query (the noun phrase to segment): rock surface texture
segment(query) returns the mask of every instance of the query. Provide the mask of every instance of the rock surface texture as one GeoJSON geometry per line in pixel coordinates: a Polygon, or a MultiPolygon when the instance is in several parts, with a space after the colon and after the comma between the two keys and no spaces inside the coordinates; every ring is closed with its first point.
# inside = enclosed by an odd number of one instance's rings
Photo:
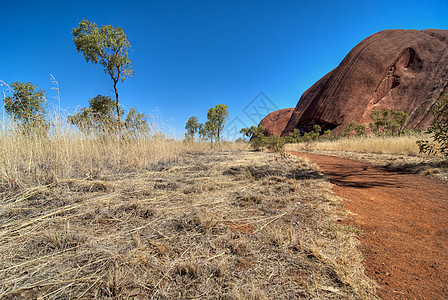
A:
{"type": "Polygon", "coordinates": [[[265,134],[266,136],[277,135],[281,135],[283,132],[295,108],[288,108],[284,109],[278,110],[269,114],[258,124],[262,126],[266,129],[265,134]]]}
{"type": "Polygon", "coordinates": [[[448,30],[427,29],[422,31],[416,30],[385,30],[368,37],[351,50],[338,67],[327,74],[317,82],[303,94],[287,123],[282,135],[287,135],[297,127],[303,132],[310,131],[314,124],[319,124],[325,129],[334,129],[336,133],[341,133],[347,124],[354,121],[368,125],[371,121],[370,116],[372,110],[402,110],[409,114],[409,120],[405,128],[414,129],[426,129],[432,120],[431,108],[435,99],[448,96],[448,30]]]}

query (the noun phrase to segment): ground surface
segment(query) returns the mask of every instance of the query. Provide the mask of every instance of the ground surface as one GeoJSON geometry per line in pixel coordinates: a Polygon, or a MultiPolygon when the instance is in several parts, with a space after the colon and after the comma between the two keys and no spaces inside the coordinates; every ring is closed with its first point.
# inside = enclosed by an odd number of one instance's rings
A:
{"type": "Polygon", "coordinates": [[[340,220],[354,225],[361,229],[361,249],[364,255],[367,275],[376,280],[381,285],[377,295],[384,299],[448,299],[448,185],[440,181],[417,175],[398,173],[364,162],[344,158],[307,153],[293,153],[298,156],[305,157],[318,164],[334,185],[333,189],[337,195],[344,199],[346,208],[354,214],[347,220],[340,220]]]}
{"type": "Polygon", "coordinates": [[[375,294],[375,283],[364,274],[357,233],[352,227],[336,221],[347,217],[340,200],[333,195],[330,184],[316,166],[308,161],[266,152],[238,151],[185,152],[177,158],[139,169],[127,168],[121,171],[106,170],[85,178],[61,178],[41,186],[0,191],[0,299],[297,299],[372,299],[375,294]]]}

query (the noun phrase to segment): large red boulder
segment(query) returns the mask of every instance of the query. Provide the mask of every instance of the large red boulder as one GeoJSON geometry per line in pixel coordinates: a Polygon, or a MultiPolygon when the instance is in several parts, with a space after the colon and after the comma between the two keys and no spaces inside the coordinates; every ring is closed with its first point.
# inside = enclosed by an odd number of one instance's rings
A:
{"type": "Polygon", "coordinates": [[[267,136],[276,135],[280,136],[283,132],[295,108],[287,108],[272,112],[265,117],[259,124],[265,128],[265,135],[267,136]]]}
{"type": "Polygon", "coordinates": [[[324,76],[303,94],[298,103],[282,134],[287,135],[296,128],[309,132],[314,124],[319,124],[325,129],[334,129],[336,133],[341,133],[347,124],[353,121],[367,125],[371,121],[370,116],[372,110],[401,110],[409,114],[409,120],[405,128],[414,129],[426,129],[432,120],[430,110],[435,100],[448,96],[448,30],[440,30],[431,29],[422,31],[414,30],[385,30],[368,37],[356,46],[344,59],[339,66],[324,76]]]}

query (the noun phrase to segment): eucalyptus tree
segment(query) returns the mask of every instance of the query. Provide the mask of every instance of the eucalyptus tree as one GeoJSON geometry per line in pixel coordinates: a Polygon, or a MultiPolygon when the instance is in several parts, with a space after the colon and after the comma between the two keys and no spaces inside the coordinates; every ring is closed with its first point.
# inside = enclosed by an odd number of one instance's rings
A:
{"type": "Polygon", "coordinates": [[[6,97],[4,99],[4,107],[6,112],[16,121],[20,124],[20,128],[23,134],[32,133],[46,133],[49,127],[49,123],[45,120],[46,114],[46,98],[45,91],[41,89],[38,90],[36,85],[29,82],[25,83],[19,82],[15,82],[11,84],[12,96],[6,97]]]}
{"type": "Polygon", "coordinates": [[[97,24],[85,19],[79,23],[78,28],[73,28],[72,33],[74,37],[73,40],[78,51],[81,52],[87,62],[98,63],[103,66],[105,72],[112,78],[115,95],[116,110],[119,121],[121,113],[119,106],[119,99],[117,85],[120,80],[123,82],[128,78],[132,77],[134,72],[132,66],[132,62],[129,58],[128,52],[131,47],[128,38],[122,28],[109,25],[103,25],[98,29],[97,24]]]}

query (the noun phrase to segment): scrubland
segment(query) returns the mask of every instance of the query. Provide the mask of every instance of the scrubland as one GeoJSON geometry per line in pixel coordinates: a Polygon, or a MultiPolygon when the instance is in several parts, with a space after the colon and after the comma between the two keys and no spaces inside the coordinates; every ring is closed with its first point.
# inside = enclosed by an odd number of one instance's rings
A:
{"type": "Polygon", "coordinates": [[[375,136],[348,138],[343,138],[332,141],[319,141],[306,143],[292,144],[286,144],[285,151],[299,151],[312,152],[321,154],[338,156],[360,160],[364,160],[374,164],[381,165],[395,171],[425,175],[429,175],[441,180],[448,181],[448,162],[442,155],[436,156],[430,156],[420,153],[416,141],[426,137],[423,135],[407,135],[403,136],[375,136]]]}
{"type": "Polygon", "coordinates": [[[185,143],[155,135],[143,138],[87,138],[64,132],[56,132],[45,138],[25,138],[6,129],[1,137],[0,160],[1,177],[0,222],[0,298],[11,299],[27,298],[52,299],[94,298],[139,299],[260,299],[323,298],[328,299],[375,298],[375,283],[364,275],[361,253],[357,249],[359,230],[340,222],[347,214],[339,199],[332,194],[331,186],[316,166],[307,161],[272,153],[248,151],[246,145],[230,144],[212,147],[207,143],[185,143]]]}

